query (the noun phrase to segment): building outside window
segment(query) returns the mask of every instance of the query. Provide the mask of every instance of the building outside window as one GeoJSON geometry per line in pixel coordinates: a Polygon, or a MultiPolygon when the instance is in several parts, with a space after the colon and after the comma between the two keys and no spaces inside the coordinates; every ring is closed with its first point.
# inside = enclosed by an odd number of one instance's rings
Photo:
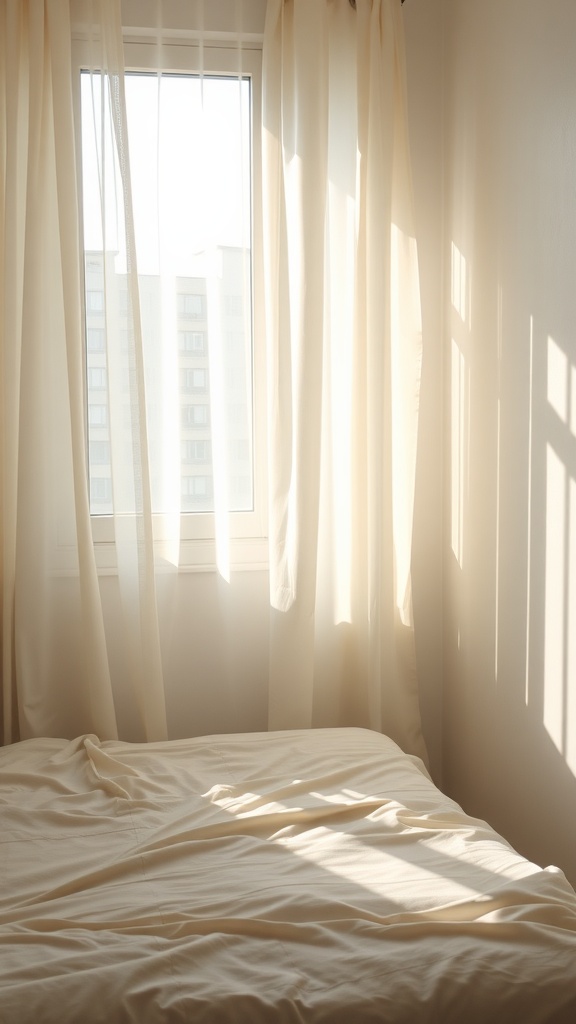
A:
{"type": "MultiPolygon", "coordinates": [[[[139,250],[139,239],[154,234],[145,223],[154,201],[133,204],[139,276],[137,286],[144,363],[146,432],[153,513],[165,510],[166,444],[176,445],[176,460],[170,455],[169,466],[180,466],[181,512],[214,512],[214,480],[227,478],[225,489],[230,511],[254,514],[255,423],[253,283],[251,222],[252,164],[255,140],[251,78],[219,72],[213,76],[205,71],[201,79],[197,74],[162,75],[162,98],[168,105],[164,125],[171,125],[165,140],[167,162],[173,167],[188,165],[175,159],[187,131],[197,153],[194,111],[202,92],[204,132],[208,110],[214,111],[215,153],[222,154],[218,168],[203,169],[200,179],[218,181],[221,192],[214,203],[215,214],[226,208],[232,224],[249,224],[248,235],[230,226],[209,253],[186,234],[186,265],[172,277],[172,294],[167,289],[161,267],[139,250]],[[201,465],[210,472],[187,474],[184,466],[201,465]],[[218,446],[213,445],[212,430],[218,430],[218,446]],[[213,458],[220,459],[218,473],[214,472],[213,458]],[[192,394],[204,396],[201,401],[189,401],[192,394]],[[246,482],[240,486],[233,482],[241,477],[246,482]],[[173,117],[175,110],[187,116],[173,117]]],[[[123,501],[124,488],[111,486],[111,430],[118,431],[113,451],[130,453],[136,426],[130,403],[134,402],[136,371],[127,268],[121,242],[104,252],[101,243],[97,150],[88,137],[99,103],[99,75],[81,74],[82,156],[83,170],[88,447],[92,516],[124,510],[114,503],[123,501]],[[108,477],[94,471],[109,468],[108,477]]],[[[125,77],[133,195],[146,194],[145,174],[151,166],[146,145],[151,98],[158,92],[157,74],[130,72],[125,77]]],[[[161,199],[168,209],[173,199],[177,225],[190,217],[193,225],[205,215],[205,197],[194,195],[190,174],[182,176],[184,191],[161,199]]],[[[249,537],[261,528],[246,521],[249,537]]],[[[212,241],[221,226],[210,227],[212,241]]],[[[170,255],[171,267],[177,267],[177,256],[170,255]]],[[[231,52],[222,51],[224,64],[231,52]]],[[[194,527],[184,535],[194,538],[194,527]]]]}

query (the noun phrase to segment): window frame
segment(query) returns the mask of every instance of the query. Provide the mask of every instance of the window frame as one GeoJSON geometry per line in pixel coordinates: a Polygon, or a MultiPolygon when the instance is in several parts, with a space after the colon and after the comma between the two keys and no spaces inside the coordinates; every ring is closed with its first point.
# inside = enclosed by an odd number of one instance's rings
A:
{"type": "MultiPolygon", "coordinates": [[[[251,172],[252,384],[253,510],[248,512],[227,512],[230,546],[230,564],[232,569],[262,569],[268,566],[266,477],[267,467],[266,436],[266,381],[263,295],[261,133],[261,108],[262,48],[261,39],[250,38],[242,43],[242,68],[238,70],[238,42],[224,34],[213,40],[204,38],[200,47],[197,34],[186,32],[162,40],[163,70],[168,73],[247,76],[251,83],[251,172]]],[[[216,514],[212,512],[186,512],[180,514],[180,544],[179,571],[207,571],[216,569],[216,514]]],[[[115,573],[114,515],[92,514],[91,521],[97,566],[100,573],[115,573]]],[[[124,34],[126,72],[156,72],[157,42],[131,29],[124,34]]],[[[73,49],[73,82],[79,194],[81,207],[82,184],[81,177],[80,82],[81,72],[89,69],[88,46],[80,33],[75,33],[73,49]]],[[[169,517],[154,512],[152,519],[154,539],[159,555],[171,529],[169,517]]],[[[82,237],[80,243],[82,285],[84,285],[84,247],[82,237]]],[[[85,332],[86,318],[84,314],[85,292],[82,286],[83,327],[85,332]]],[[[83,355],[87,358],[87,340],[84,336],[83,355]]]]}

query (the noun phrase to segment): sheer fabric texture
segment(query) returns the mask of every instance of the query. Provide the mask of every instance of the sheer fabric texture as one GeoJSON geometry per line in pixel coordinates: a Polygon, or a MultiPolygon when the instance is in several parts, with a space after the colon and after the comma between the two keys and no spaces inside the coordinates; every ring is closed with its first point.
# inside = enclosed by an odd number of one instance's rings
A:
{"type": "Polygon", "coordinates": [[[2,625],[2,715],[4,741],[39,735],[64,735],[91,730],[114,737],[116,724],[88,509],[81,312],[81,283],[77,212],[77,185],[71,84],[72,76],[68,3],[56,0],[39,3],[8,0],[0,8],[0,163],[2,237],[0,291],[2,449],[1,453],[2,625]]]}
{"type": "MultiPolygon", "coordinates": [[[[84,276],[101,275],[103,300],[89,297],[104,326],[92,328],[86,355],[80,227],[82,220],[73,102],[72,34],[68,0],[48,0],[43,4],[7,0],[1,12],[2,196],[2,625],[4,741],[36,735],[71,736],[88,731],[110,739],[119,733],[118,691],[122,690],[122,721],[132,720],[129,739],[157,739],[198,730],[186,695],[206,684],[194,659],[179,663],[169,656],[174,637],[170,606],[193,588],[182,580],[183,443],[176,327],[178,282],[194,276],[209,308],[221,277],[222,242],[208,233],[193,245],[205,255],[187,270],[170,256],[159,205],[151,208],[154,265],[150,273],[138,236],[135,142],[130,133],[126,46],[119,0],[80,1],[85,86],[95,164],[94,204],[97,241],[85,243],[84,276]],[[118,599],[109,605],[97,572],[91,523],[91,493],[108,502],[118,599]],[[156,363],[148,325],[151,276],[155,277],[170,359],[156,363]],[[110,485],[94,484],[93,461],[110,451],[110,485]],[[106,412],[96,410],[89,383],[107,388],[106,412]],[[154,395],[160,379],[167,411],[158,428],[154,395]],[[90,429],[105,418],[108,434],[99,448],[90,429]],[[99,348],[102,329],[106,359],[91,361],[90,345],[99,348]],[[118,313],[118,274],[126,297],[118,313]]],[[[268,0],[263,42],[262,181],[266,370],[269,599],[250,608],[262,643],[269,646],[260,718],[274,728],[356,724],[384,730],[407,749],[422,755],[411,607],[410,563],[421,341],[417,263],[412,217],[400,3],[389,0],[319,0],[268,0]]],[[[208,327],[210,358],[205,372],[186,377],[192,389],[209,388],[211,425],[209,498],[214,527],[212,569],[226,590],[219,612],[230,617],[239,576],[231,562],[233,487],[225,473],[234,436],[226,413],[225,334],[208,327]]],[[[184,34],[174,20],[174,6],[157,3],[142,40],[151,77],[150,164],[160,173],[168,48],[192,44],[202,73],[215,10],[210,4],[183,5],[184,34]]],[[[236,1],[226,44],[242,98],[243,56],[243,4],[236,1]]],[[[237,679],[245,677],[243,644],[228,653],[237,679]]],[[[230,729],[215,700],[210,722],[230,729]]],[[[245,255],[245,242],[243,234],[223,245],[245,255]]],[[[243,382],[242,402],[251,402],[252,376],[243,382]]],[[[182,344],[200,345],[193,330],[182,344]]]]}
{"type": "Polygon", "coordinates": [[[271,625],[270,719],[272,727],[356,723],[387,731],[406,747],[422,752],[411,616],[410,563],[421,351],[421,329],[417,256],[412,219],[410,166],[406,125],[403,39],[400,6],[395,0],[359,0],[354,10],[346,0],[272,0],[268,5],[264,52],[264,129],[270,420],[270,523],[271,625]]]}

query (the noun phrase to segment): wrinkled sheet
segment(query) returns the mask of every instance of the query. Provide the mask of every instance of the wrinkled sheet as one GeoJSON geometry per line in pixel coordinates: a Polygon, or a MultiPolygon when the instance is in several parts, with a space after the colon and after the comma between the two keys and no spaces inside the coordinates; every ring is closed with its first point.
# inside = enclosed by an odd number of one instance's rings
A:
{"type": "Polygon", "coordinates": [[[559,870],[529,864],[483,822],[469,817],[432,784],[419,760],[404,755],[390,739],[359,728],[223,736],[150,744],[107,743],[87,735],[74,741],[30,740],[0,750],[0,1021],[4,1024],[118,1024],[328,1022],[332,1024],[488,1022],[521,1024],[576,1021],[576,895],[559,870]]]}

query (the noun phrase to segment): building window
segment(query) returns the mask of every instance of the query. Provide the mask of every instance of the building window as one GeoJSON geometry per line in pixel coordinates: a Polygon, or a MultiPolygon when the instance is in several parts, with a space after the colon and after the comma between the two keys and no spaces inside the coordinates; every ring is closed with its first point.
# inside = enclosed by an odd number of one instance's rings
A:
{"type": "Polygon", "coordinates": [[[239,317],[243,316],[244,310],[244,300],[242,295],[227,295],[225,301],[225,311],[228,316],[235,317],[239,317]]]}
{"type": "Polygon", "coordinates": [[[206,336],[205,332],[183,330],[178,332],[179,351],[200,355],[206,355],[206,336]]]}
{"type": "Polygon", "coordinates": [[[209,409],[207,404],[193,404],[182,406],[182,427],[198,428],[207,426],[209,422],[209,409]]]}
{"type": "Polygon", "coordinates": [[[86,332],[86,342],[88,353],[101,353],[105,351],[105,333],[104,329],[87,327],[86,332]]]}
{"type": "Polygon", "coordinates": [[[177,295],[177,312],[179,317],[183,319],[206,319],[206,298],[205,294],[195,293],[181,293],[177,295]]]}
{"type": "Polygon", "coordinates": [[[181,370],[181,387],[183,391],[191,392],[204,393],[208,391],[208,371],[204,368],[185,368],[181,370]]]}
{"type": "Polygon", "coordinates": [[[88,408],[88,421],[89,427],[97,428],[107,426],[108,420],[108,413],[107,406],[104,404],[89,403],[88,408]]]}
{"type": "Polygon", "coordinates": [[[112,486],[110,477],[97,477],[90,477],[90,494],[91,500],[99,504],[110,504],[112,496],[112,486]]]}
{"type": "Polygon", "coordinates": [[[211,476],[203,475],[189,475],[181,477],[182,495],[189,497],[200,497],[202,498],[211,497],[213,492],[213,482],[211,476]]]}
{"type": "Polygon", "coordinates": [[[110,446],[108,441],[98,440],[91,440],[89,443],[89,460],[91,465],[110,465],[110,446]]]}
{"type": "Polygon", "coordinates": [[[90,391],[95,390],[101,390],[106,388],[106,369],[103,367],[96,367],[92,366],[87,369],[88,379],[88,387],[90,391]]]}
{"type": "Polygon", "coordinates": [[[211,443],[208,439],[196,440],[189,440],[187,439],[181,442],[181,458],[183,463],[190,463],[205,464],[210,462],[211,458],[211,443]]]}
{"type": "Polygon", "coordinates": [[[101,290],[88,290],[86,293],[86,309],[89,314],[99,314],[104,312],[104,292],[101,290]]]}

